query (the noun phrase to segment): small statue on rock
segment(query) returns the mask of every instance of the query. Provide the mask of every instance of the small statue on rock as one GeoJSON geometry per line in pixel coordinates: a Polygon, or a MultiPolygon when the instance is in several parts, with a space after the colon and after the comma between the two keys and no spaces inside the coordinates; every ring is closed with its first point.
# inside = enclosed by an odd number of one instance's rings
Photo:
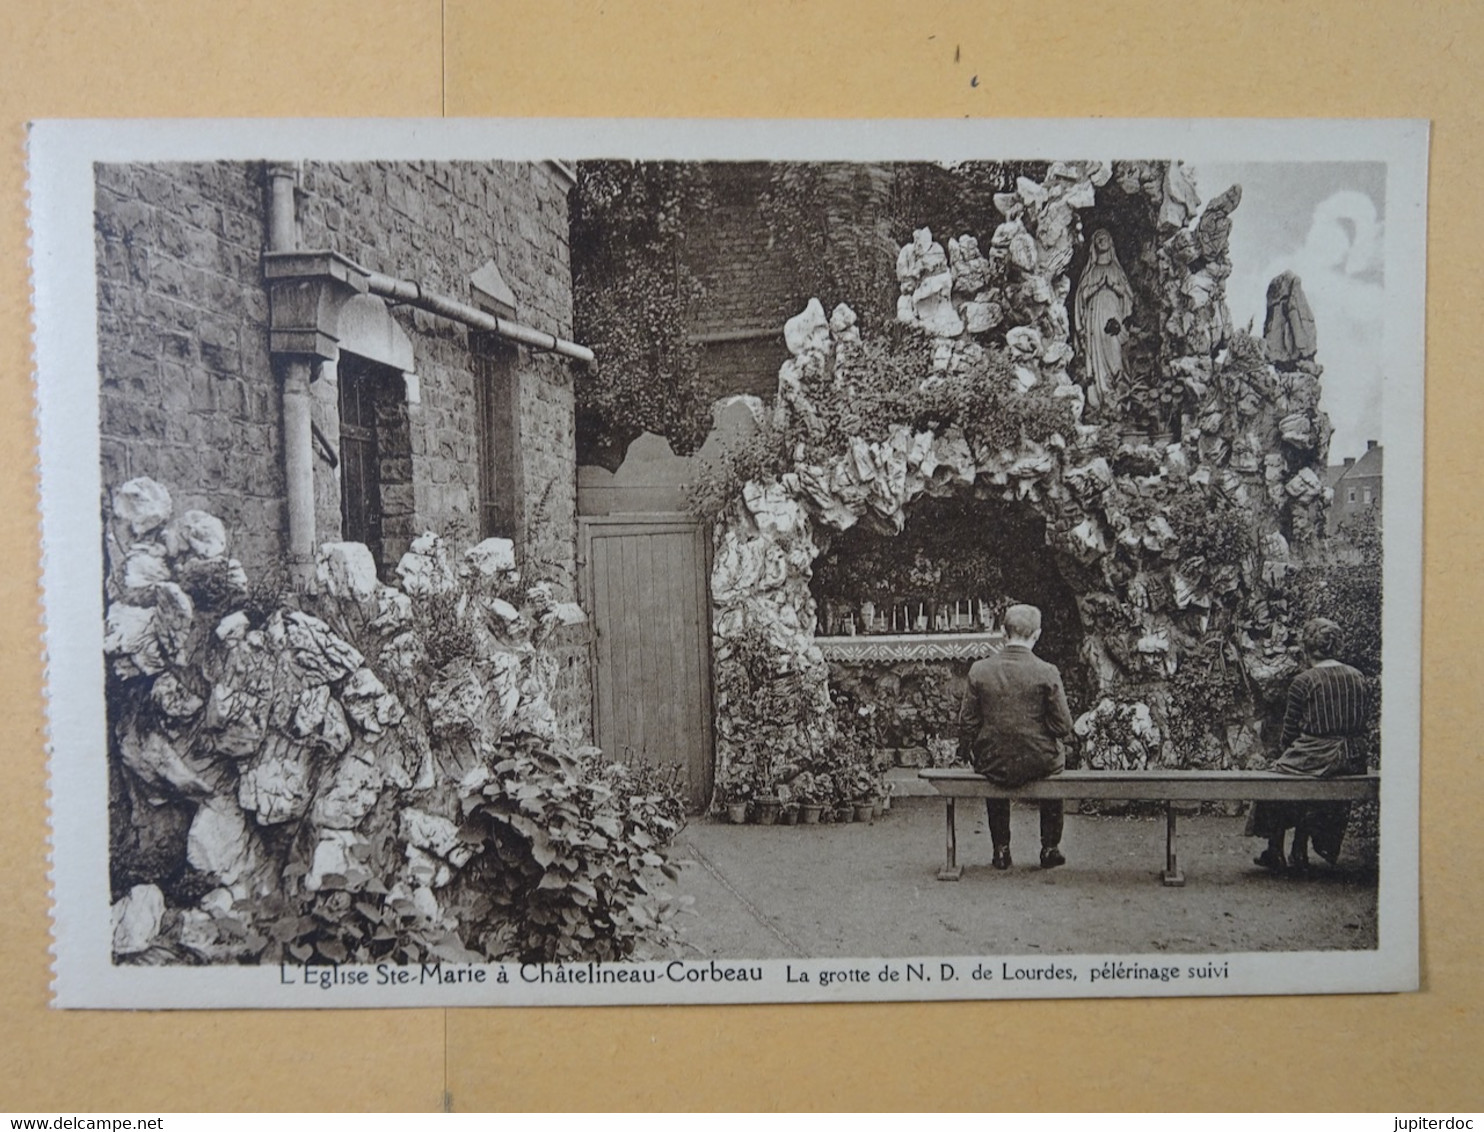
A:
{"type": "Polygon", "coordinates": [[[1111,234],[1107,229],[1099,229],[1092,235],[1090,256],[1078,285],[1075,300],[1075,319],[1089,406],[1100,411],[1112,404],[1116,383],[1123,373],[1121,337],[1133,309],[1132,289],[1119,261],[1111,234]]]}
{"type": "Polygon", "coordinates": [[[1284,271],[1270,282],[1266,295],[1266,315],[1263,334],[1269,357],[1277,370],[1286,371],[1297,369],[1302,362],[1312,362],[1317,352],[1317,336],[1315,320],[1302,288],[1300,277],[1290,271],[1284,271]]]}

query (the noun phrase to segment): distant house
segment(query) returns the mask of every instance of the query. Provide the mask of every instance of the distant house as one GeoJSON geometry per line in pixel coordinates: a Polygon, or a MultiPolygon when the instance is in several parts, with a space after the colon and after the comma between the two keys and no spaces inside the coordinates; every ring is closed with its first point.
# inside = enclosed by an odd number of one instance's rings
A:
{"type": "Polygon", "coordinates": [[[1363,512],[1380,507],[1382,491],[1383,465],[1383,448],[1376,440],[1367,440],[1367,452],[1358,459],[1348,456],[1341,465],[1330,466],[1326,473],[1326,484],[1334,493],[1328,516],[1327,531],[1333,535],[1349,519],[1363,512]]]}

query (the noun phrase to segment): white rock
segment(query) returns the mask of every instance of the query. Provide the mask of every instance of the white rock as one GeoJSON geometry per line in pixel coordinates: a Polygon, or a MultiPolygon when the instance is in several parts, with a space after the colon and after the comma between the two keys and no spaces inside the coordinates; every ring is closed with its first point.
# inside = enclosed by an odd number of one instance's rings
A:
{"type": "Polygon", "coordinates": [[[362,665],[364,658],[361,653],[335,633],[328,624],[317,618],[299,611],[287,611],[273,616],[268,627],[270,638],[283,645],[309,682],[334,683],[348,676],[362,665]]]}
{"type": "Polygon", "coordinates": [[[964,305],[963,316],[966,329],[969,333],[985,333],[995,328],[1004,319],[1004,312],[997,303],[972,301],[964,305]]]}
{"type": "Polygon", "coordinates": [[[339,763],[329,785],[315,800],[311,813],[311,821],[319,827],[332,829],[350,829],[357,825],[376,804],[384,784],[384,777],[376,766],[363,760],[355,749],[339,763]]]}
{"type": "Polygon", "coordinates": [[[291,724],[291,731],[296,737],[306,738],[318,731],[323,725],[331,697],[331,689],[327,684],[305,687],[300,693],[297,706],[291,724]]]}
{"type": "Polygon", "coordinates": [[[362,667],[350,676],[341,690],[341,698],[346,701],[355,700],[372,700],[386,693],[386,688],[371,669],[362,667]]]}
{"type": "Polygon", "coordinates": [[[956,337],[964,332],[964,322],[951,302],[952,276],[945,270],[925,278],[915,291],[912,297],[914,308],[914,322],[930,334],[941,337],[956,337]]]}
{"type": "Polygon", "coordinates": [[[1312,468],[1304,467],[1285,486],[1286,493],[1294,499],[1307,501],[1319,497],[1324,490],[1324,486],[1317,473],[1312,468]]]}
{"type": "Polygon", "coordinates": [[[171,577],[170,569],[165,560],[164,548],[156,544],[134,544],[126,555],[120,577],[120,584],[125,591],[150,591],[156,585],[170,581],[171,577]]]}
{"type": "Polygon", "coordinates": [[[1067,190],[1062,198],[1063,202],[1074,209],[1083,209],[1092,208],[1096,203],[1095,188],[1107,183],[1111,176],[1111,166],[1105,166],[1089,180],[1080,182],[1067,190]]]}
{"type": "Polygon", "coordinates": [[[971,235],[966,234],[950,241],[948,251],[953,280],[953,291],[962,294],[974,294],[988,285],[990,264],[980,250],[977,239],[971,235]]]}
{"type": "Polygon", "coordinates": [[[914,229],[913,246],[918,258],[921,274],[926,275],[938,272],[947,268],[948,260],[942,245],[934,241],[930,228],[914,229]]]}
{"type": "Polygon", "coordinates": [[[193,868],[227,885],[234,884],[251,871],[256,862],[250,832],[242,810],[229,798],[212,797],[198,807],[187,836],[187,860],[193,868]]]}
{"type": "Polygon", "coordinates": [[[377,590],[379,583],[374,559],[368,547],[361,543],[347,542],[326,542],[321,545],[316,556],[316,577],[322,589],[332,597],[359,601],[370,598],[377,590]]]}
{"type": "Polygon", "coordinates": [[[370,623],[370,628],[382,634],[388,634],[409,626],[414,618],[411,600],[406,594],[394,587],[379,585],[375,591],[376,607],[377,611],[376,616],[370,623]]]}
{"type": "Polygon", "coordinates": [[[254,811],[259,825],[277,824],[301,817],[308,808],[312,762],[309,746],[284,736],[271,734],[258,754],[243,772],[239,781],[238,800],[243,810],[254,811]]]}
{"type": "Polygon", "coordinates": [[[502,538],[488,538],[470,548],[464,555],[464,562],[468,571],[487,578],[515,570],[516,564],[513,541],[502,538]]]}
{"type": "Polygon", "coordinates": [[[173,672],[166,672],[157,677],[151,689],[150,696],[153,703],[164,715],[177,719],[184,719],[193,716],[201,710],[205,702],[201,697],[190,692],[173,672]]]}
{"type": "Polygon", "coordinates": [[[241,758],[254,754],[262,742],[267,723],[268,707],[275,694],[276,659],[267,651],[262,632],[248,631],[228,643],[224,665],[208,699],[205,723],[214,751],[241,758]]]}
{"type": "Polygon", "coordinates": [[[327,876],[334,875],[345,877],[358,867],[351,851],[362,840],[354,831],[347,829],[323,829],[314,850],[309,870],[304,879],[304,887],[312,893],[320,890],[327,876]]]}
{"type": "Polygon", "coordinates": [[[165,908],[163,893],[154,884],[139,884],[132,887],[129,892],[112,906],[112,952],[121,956],[133,955],[147,950],[158,935],[165,908]]]}
{"type": "Polygon", "coordinates": [[[168,490],[160,483],[147,477],[139,477],[130,480],[116,490],[113,497],[113,508],[115,516],[129,523],[132,531],[137,536],[155,530],[169,520],[172,510],[172,502],[168,490]]]}
{"type": "Polygon", "coordinates": [[[1007,347],[1016,360],[1025,362],[1034,361],[1042,353],[1042,336],[1036,328],[1029,326],[1017,326],[1008,331],[1005,338],[1007,347]]]}
{"type": "Polygon", "coordinates": [[[838,341],[859,341],[860,337],[857,314],[847,305],[841,302],[830,315],[829,326],[833,336],[838,341]]]}
{"type": "Polygon", "coordinates": [[[474,847],[460,839],[457,826],[449,819],[409,807],[402,811],[399,821],[399,835],[403,841],[447,861],[455,867],[462,867],[473,855],[474,847]]]}
{"type": "MultiPolygon", "coordinates": [[[[129,658],[142,654],[150,640],[154,616],[154,608],[115,602],[109,606],[105,618],[105,636],[102,644],[105,656],[129,658]]],[[[147,673],[160,671],[163,666],[158,664],[143,670],[147,673]]]]}
{"type": "Polygon", "coordinates": [[[227,547],[227,533],[224,525],[220,519],[204,511],[192,509],[182,514],[175,524],[176,534],[193,553],[203,558],[217,557],[225,554],[227,547]]]}
{"type": "Polygon", "coordinates": [[[455,579],[446,557],[446,549],[442,539],[430,532],[415,539],[409,550],[398,563],[396,571],[404,591],[411,596],[426,596],[445,593],[454,587],[455,579]]]}
{"type": "Polygon", "coordinates": [[[227,615],[218,624],[215,631],[216,638],[224,642],[233,642],[242,640],[248,631],[250,624],[247,614],[241,610],[227,615]]]}
{"type": "Polygon", "coordinates": [[[446,863],[413,845],[406,845],[404,853],[406,864],[406,874],[421,885],[436,889],[447,885],[453,877],[453,872],[446,863]]]}
{"type": "Polygon", "coordinates": [[[1038,205],[1045,203],[1048,198],[1047,190],[1041,185],[1023,176],[1017,178],[1016,187],[1016,193],[1027,208],[1033,208],[1038,205]]]}
{"type": "Polygon", "coordinates": [[[820,301],[816,298],[811,298],[803,311],[787,320],[784,327],[785,343],[791,354],[795,356],[828,349],[830,342],[829,324],[820,301]]]}
{"type": "Polygon", "coordinates": [[[589,619],[579,604],[570,602],[560,602],[554,608],[555,615],[562,624],[570,626],[584,623],[589,619]]]}
{"type": "Polygon", "coordinates": [[[327,704],[323,722],[317,734],[312,736],[332,752],[337,754],[342,753],[349,747],[352,738],[344,709],[337,699],[331,698],[327,704]]]}
{"type": "Polygon", "coordinates": [[[400,722],[402,715],[401,703],[385,687],[370,669],[362,668],[352,675],[340,693],[346,715],[363,731],[372,734],[378,734],[384,725],[400,722]]]}
{"type": "Polygon", "coordinates": [[[497,652],[490,657],[487,677],[489,698],[497,704],[500,725],[509,729],[513,717],[519,706],[521,695],[521,662],[515,655],[507,652],[497,652]]]}
{"type": "Polygon", "coordinates": [[[786,540],[803,531],[807,520],[798,501],[789,495],[781,484],[774,483],[763,486],[750,482],[743,487],[744,502],[760,532],[777,540],[786,540]]]}
{"type": "Polygon", "coordinates": [[[435,734],[477,734],[480,729],[487,698],[487,691],[475,672],[471,661],[467,658],[456,658],[448,663],[429,683],[425,702],[430,726],[435,734]]]}
{"type": "Polygon", "coordinates": [[[411,899],[417,913],[424,921],[437,922],[441,919],[441,913],[436,896],[430,887],[424,886],[418,886],[412,892],[411,899]]]}
{"type": "Polygon", "coordinates": [[[1027,233],[1023,231],[1011,238],[1008,249],[1011,262],[1023,271],[1032,272],[1037,268],[1039,260],[1038,246],[1034,238],[1027,233]]]}

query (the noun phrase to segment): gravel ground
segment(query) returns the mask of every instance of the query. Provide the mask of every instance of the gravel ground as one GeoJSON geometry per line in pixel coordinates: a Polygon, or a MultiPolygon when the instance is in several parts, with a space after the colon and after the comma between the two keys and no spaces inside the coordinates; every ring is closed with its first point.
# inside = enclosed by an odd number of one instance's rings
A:
{"type": "Polygon", "coordinates": [[[677,841],[678,891],[693,898],[692,914],[682,917],[682,954],[695,957],[775,958],[848,956],[1191,953],[1374,948],[1377,940],[1376,873],[1351,844],[1333,870],[1319,862],[1308,880],[1269,875],[1251,864],[1262,843],[1242,836],[1243,818],[1217,816],[1181,816],[1179,851],[1186,887],[1166,888],[1158,880],[1164,857],[1163,819],[1068,815],[1063,845],[1069,864],[1053,871],[1038,868],[1037,810],[1017,805],[1013,813],[1013,867],[1004,873],[989,868],[990,845],[982,807],[961,801],[958,816],[959,861],[966,869],[957,884],[935,879],[943,854],[943,803],[937,799],[908,799],[875,823],[785,827],[737,826],[696,818],[677,841]]]}

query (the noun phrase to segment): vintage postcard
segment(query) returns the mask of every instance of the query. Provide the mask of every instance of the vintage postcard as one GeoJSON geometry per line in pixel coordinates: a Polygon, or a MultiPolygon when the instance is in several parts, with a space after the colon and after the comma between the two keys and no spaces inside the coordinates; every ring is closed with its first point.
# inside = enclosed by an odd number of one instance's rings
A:
{"type": "Polygon", "coordinates": [[[31,129],[30,175],[49,715],[56,1006],[77,1008],[316,1007],[821,1001],[1401,991],[1417,987],[1425,122],[1230,121],[942,122],[275,121],[41,122],[31,129]]]}

